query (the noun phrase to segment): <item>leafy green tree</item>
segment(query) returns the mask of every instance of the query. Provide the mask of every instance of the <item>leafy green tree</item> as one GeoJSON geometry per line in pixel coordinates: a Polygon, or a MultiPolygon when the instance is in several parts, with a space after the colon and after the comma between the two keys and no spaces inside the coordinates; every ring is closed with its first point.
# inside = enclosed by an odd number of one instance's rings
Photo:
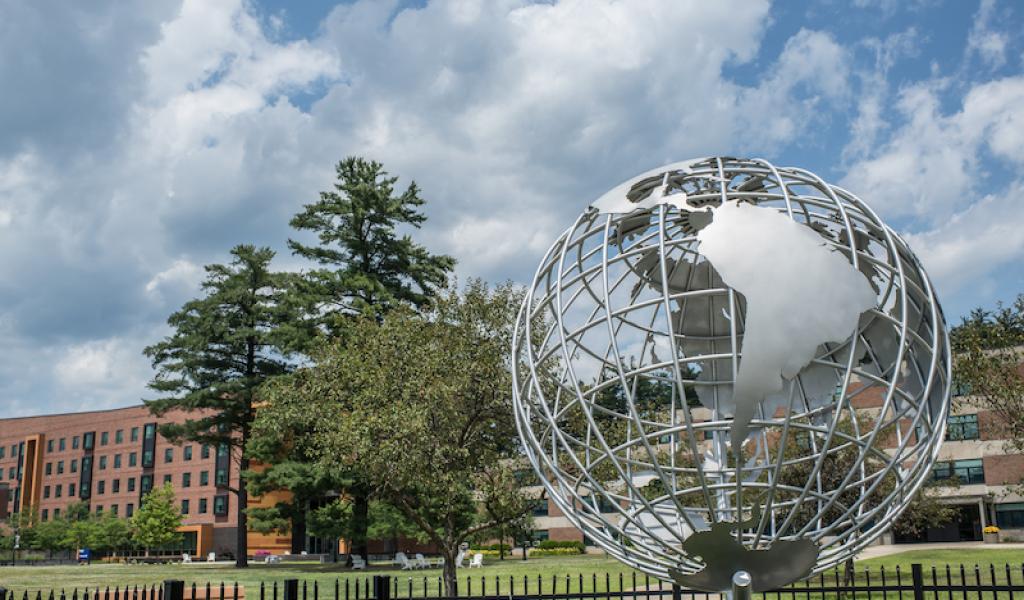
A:
{"type": "Polygon", "coordinates": [[[1010,305],[998,304],[995,311],[975,310],[951,331],[951,342],[954,352],[954,380],[959,403],[973,403],[992,411],[996,415],[991,424],[999,428],[998,437],[1004,438],[1007,452],[1016,454],[1024,453],[1024,362],[1024,293],[1010,305]]]}
{"type": "MultiPolygon", "coordinates": [[[[240,472],[249,470],[249,458],[246,448],[255,414],[256,391],[262,381],[289,371],[286,354],[293,312],[289,292],[294,279],[290,274],[272,272],[269,265],[275,253],[268,248],[240,245],[231,250],[232,262],[227,265],[215,264],[206,266],[206,278],[202,285],[204,296],[188,302],[167,320],[174,333],[144,350],[158,372],[149,387],[165,397],[145,402],[151,411],[158,416],[173,410],[183,410],[193,416],[181,423],[163,424],[160,430],[163,436],[175,443],[190,441],[230,450],[240,472]]],[[[245,477],[240,477],[238,488],[229,488],[237,497],[236,505],[238,523],[236,567],[247,567],[247,520],[245,510],[248,498],[245,477]]]]}
{"type": "Polygon", "coordinates": [[[267,389],[276,410],[304,411],[314,426],[307,438],[313,443],[322,464],[345,463],[374,483],[378,497],[396,507],[439,549],[446,560],[444,578],[448,594],[455,590],[455,559],[460,544],[478,532],[496,529],[528,513],[534,500],[523,495],[510,467],[518,455],[518,442],[511,410],[511,335],[523,294],[509,284],[493,290],[475,280],[461,294],[452,289],[441,295],[423,315],[399,308],[378,319],[359,319],[348,328],[343,341],[336,340],[315,355],[316,364],[267,389]]]}
{"type": "Polygon", "coordinates": [[[176,504],[173,488],[170,484],[165,484],[161,487],[155,488],[144,497],[141,507],[136,511],[130,521],[133,540],[140,546],[144,548],[147,556],[151,549],[169,545],[181,541],[181,534],[178,530],[182,522],[182,516],[176,504]]]}
{"type": "MultiPolygon", "coordinates": [[[[399,229],[420,227],[427,217],[419,210],[425,204],[414,181],[402,193],[396,189],[397,177],[390,176],[378,162],[350,156],[336,165],[337,180],[332,191],[321,192],[319,201],[306,205],[290,222],[296,230],[315,234],[318,243],[308,244],[292,239],[288,243],[293,253],[313,262],[316,266],[305,274],[296,296],[306,312],[303,324],[292,329],[294,347],[312,350],[319,337],[341,336],[351,319],[360,316],[380,320],[387,311],[397,306],[423,307],[445,282],[455,263],[451,257],[431,253],[399,229]]],[[[369,528],[373,522],[370,513],[373,482],[364,480],[359,472],[303,470],[312,459],[299,439],[308,426],[303,414],[283,422],[280,415],[263,419],[258,437],[263,443],[253,446],[253,455],[271,467],[250,477],[263,493],[276,488],[292,491],[293,500],[255,513],[261,527],[281,530],[290,521],[294,530],[301,530],[306,505],[329,494],[343,491],[352,504],[348,538],[354,554],[365,556],[369,528]],[[298,481],[298,475],[306,476],[306,481],[298,481]]]]}

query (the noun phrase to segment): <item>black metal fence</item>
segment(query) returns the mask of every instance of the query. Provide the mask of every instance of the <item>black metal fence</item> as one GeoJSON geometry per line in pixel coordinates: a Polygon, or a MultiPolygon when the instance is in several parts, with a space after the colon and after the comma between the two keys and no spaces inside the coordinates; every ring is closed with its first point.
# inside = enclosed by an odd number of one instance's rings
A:
{"type": "MultiPolygon", "coordinates": [[[[288,580],[247,586],[228,583],[185,584],[179,581],[168,581],[157,585],[111,587],[78,590],[50,589],[6,591],[0,580],[0,600],[580,600],[711,600],[719,595],[685,589],[634,573],[630,576],[584,576],[458,577],[457,596],[447,595],[439,577],[380,575],[328,580],[288,580]]],[[[949,566],[924,568],[914,563],[909,571],[900,568],[853,572],[836,570],[786,587],[756,595],[765,600],[806,600],[821,598],[883,600],[979,600],[1024,599],[1024,565],[949,566]]]]}

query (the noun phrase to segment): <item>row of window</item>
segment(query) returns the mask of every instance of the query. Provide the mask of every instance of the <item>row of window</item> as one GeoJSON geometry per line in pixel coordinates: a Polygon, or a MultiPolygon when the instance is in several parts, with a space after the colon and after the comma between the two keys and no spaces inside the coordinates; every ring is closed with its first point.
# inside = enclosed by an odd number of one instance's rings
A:
{"type": "MultiPolygon", "coordinates": [[[[72,436],[70,445],[73,450],[80,449],[93,450],[95,442],[95,432],[88,432],[80,436],[72,436]]],[[[66,451],[68,444],[66,438],[52,439],[47,440],[46,449],[47,453],[52,453],[56,451],[66,451]]],[[[119,429],[114,432],[114,444],[123,444],[125,440],[125,430],[119,429]]],[[[156,429],[154,425],[146,425],[142,434],[147,439],[155,437],[156,429]]],[[[130,434],[130,442],[137,442],[140,438],[140,427],[131,427],[130,434]]],[[[100,432],[100,446],[110,445],[110,432],[100,432]]],[[[10,445],[10,454],[13,458],[18,455],[18,443],[10,445]]],[[[4,459],[6,452],[6,447],[0,446],[0,459],[4,459]]]]}
{"type": "MultiPolygon", "coordinates": [[[[192,488],[192,472],[181,473],[181,480],[180,484],[182,488],[192,488]]],[[[140,479],[144,493],[152,488],[152,475],[143,475],[140,479]]],[[[199,472],[198,486],[209,486],[209,471],[204,471],[199,472]]],[[[103,479],[95,483],[97,495],[106,494],[106,483],[103,479]]],[[[225,472],[217,471],[217,486],[227,485],[227,477],[225,472]]],[[[111,479],[111,493],[120,493],[121,479],[111,479]]],[[[128,492],[134,492],[136,488],[136,480],[133,476],[125,480],[128,492]]],[[[58,484],[53,487],[54,497],[61,498],[63,491],[63,484],[58,484]]],[[[51,486],[46,484],[43,488],[43,498],[50,498],[51,486]]],[[[172,474],[164,474],[163,483],[173,484],[172,474]]],[[[75,484],[71,482],[68,486],[68,495],[72,497],[75,493],[75,484]]]]}
{"type": "MultiPolygon", "coordinates": [[[[213,514],[217,516],[224,516],[228,514],[228,495],[218,495],[213,497],[213,514]]],[[[205,498],[198,499],[197,514],[207,514],[209,510],[209,500],[205,498]]],[[[190,514],[191,507],[188,499],[181,500],[181,514],[186,515],[190,514]]],[[[129,518],[133,516],[135,510],[135,506],[132,502],[125,505],[125,517],[129,518]]],[[[109,506],[109,512],[115,516],[119,516],[120,510],[120,505],[114,504],[109,506]]],[[[51,514],[49,509],[43,509],[40,514],[43,521],[49,520],[51,514]]],[[[96,504],[95,511],[97,515],[103,514],[105,506],[96,504]]],[[[52,514],[54,519],[59,518],[61,513],[60,508],[54,508],[52,514]]]]}
{"type": "Polygon", "coordinates": [[[967,459],[969,460],[947,461],[940,461],[935,463],[933,467],[933,480],[940,481],[955,478],[959,479],[960,483],[965,485],[974,484],[984,484],[985,480],[983,463],[982,459],[967,459]]]}

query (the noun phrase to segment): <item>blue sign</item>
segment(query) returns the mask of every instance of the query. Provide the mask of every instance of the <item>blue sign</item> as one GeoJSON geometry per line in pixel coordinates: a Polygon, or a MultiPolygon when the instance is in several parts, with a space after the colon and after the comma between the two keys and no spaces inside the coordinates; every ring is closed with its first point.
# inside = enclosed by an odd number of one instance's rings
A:
{"type": "Polygon", "coordinates": [[[91,550],[87,548],[83,548],[78,550],[78,561],[89,561],[91,557],[91,550]]]}

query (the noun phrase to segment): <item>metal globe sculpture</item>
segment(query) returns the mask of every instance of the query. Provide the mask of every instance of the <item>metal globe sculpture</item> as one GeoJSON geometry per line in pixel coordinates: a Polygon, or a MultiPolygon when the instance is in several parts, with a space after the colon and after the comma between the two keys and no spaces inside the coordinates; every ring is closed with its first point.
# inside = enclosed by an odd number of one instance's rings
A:
{"type": "Polygon", "coordinates": [[[745,571],[752,577],[754,591],[771,589],[821,571],[849,558],[891,526],[929,475],[944,433],[949,403],[950,359],[945,323],[929,279],[906,243],[857,197],[803,169],[777,167],[763,160],[716,157],[679,162],[644,173],[607,192],[576,219],[543,257],[518,319],[514,344],[514,409],[527,455],[554,504],[591,540],[619,559],[649,575],[707,591],[727,590],[734,574],[745,571]]]}

